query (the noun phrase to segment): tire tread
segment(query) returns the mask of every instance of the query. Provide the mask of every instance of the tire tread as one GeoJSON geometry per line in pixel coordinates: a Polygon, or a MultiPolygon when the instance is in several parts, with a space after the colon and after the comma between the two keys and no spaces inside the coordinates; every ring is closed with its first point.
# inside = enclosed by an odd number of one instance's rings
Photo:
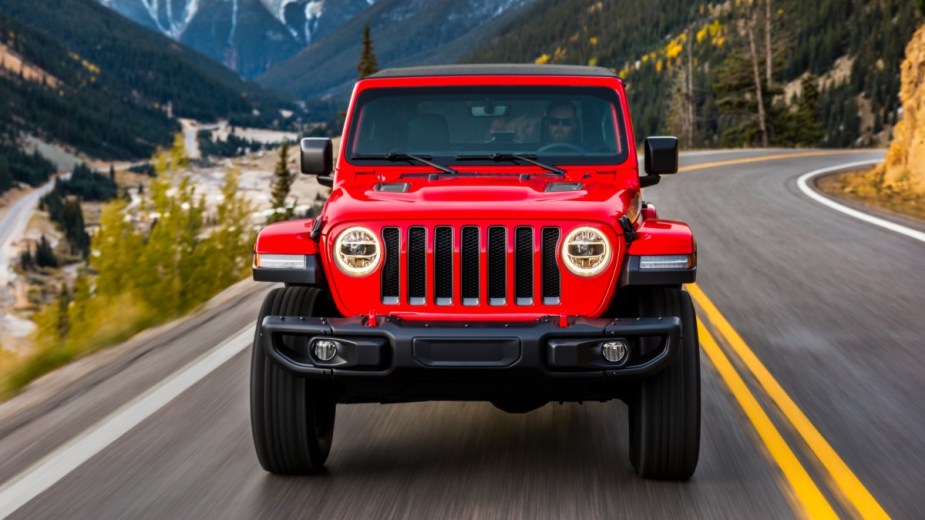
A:
{"type": "Polygon", "coordinates": [[[694,474],[699,456],[700,432],[700,391],[699,346],[696,327],[696,318],[690,296],[680,289],[659,289],[640,294],[639,316],[680,316],[682,321],[681,347],[675,360],[661,372],[642,381],[635,396],[630,402],[630,460],[639,475],[645,478],[664,480],[687,480],[694,474]]]}
{"type": "MultiPolygon", "coordinates": [[[[254,442],[259,462],[266,471],[279,474],[309,474],[321,471],[330,449],[334,418],[334,401],[324,390],[322,385],[285,371],[262,351],[260,331],[257,327],[252,354],[251,397],[251,419],[254,442]],[[319,417],[325,424],[318,425],[319,417]]],[[[266,297],[260,311],[258,324],[267,316],[311,316],[324,295],[315,287],[287,287],[275,289],[266,297]]]]}

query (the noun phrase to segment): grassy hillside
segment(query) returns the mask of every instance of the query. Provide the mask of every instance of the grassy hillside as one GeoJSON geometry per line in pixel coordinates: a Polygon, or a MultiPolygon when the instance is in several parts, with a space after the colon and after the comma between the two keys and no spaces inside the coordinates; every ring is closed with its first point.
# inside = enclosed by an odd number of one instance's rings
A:
{"type": "MultiPolygon", "coordinates": [[[[755,128],[757,103],[748,91],[755,83],[750,75],[747,40],[743,29],[748,5],[758,7],[757,48],[763,53],[763,12],[765,0],[737,4],[701,1],[664,0],[656,3],[640,0],[540,0],[525,17],[532,20],[531,24],[511,23],[502,33],[475,49],[464,61],[477,62],[533,62],[595,64],[611,68],[627,79],[637,136],[677,131],[678,112],[689,95],[694,106],[694,146],[734,146],[758,144],[755,128]],[[692,89],[685,86],[689,47],[692,89]]],[[[920,20],[912,2],[901,0],[821,0],[817,2],[773,0],[771,21],[773,76],[771,83],[762,78],[771,144],[817,146],[845,146],[883,144],[897,116],[899,72],[904,46],[920,20]],[[802,118],[794,116],[802,98],[801,79],[808,73],[820,96],[804,104],[802,118]],[[811,119],[821,124],[820,132],[801,133],[797,127],[811,119]]]]}
{"type": "Polygon", "coordinates": [[[0,4],[0,42],[8,52],[39,73],[28,74],[10,67],[0,67],[0,129],[6,136],[0,140],[10,143],[16,131],[27,131],[70,145],[92,156],[107,159],[125,159],[151,156],[156,146],[168,146],[178,126],[169,116],[211,120],[221,117],[238,117],[253,120],[255,111],[261,112],[264,123],[272,120],[283,103],[253,84],[245,83],[219,64],[176,43],[127,20],[90,0],[6,0],[0,4]]]}

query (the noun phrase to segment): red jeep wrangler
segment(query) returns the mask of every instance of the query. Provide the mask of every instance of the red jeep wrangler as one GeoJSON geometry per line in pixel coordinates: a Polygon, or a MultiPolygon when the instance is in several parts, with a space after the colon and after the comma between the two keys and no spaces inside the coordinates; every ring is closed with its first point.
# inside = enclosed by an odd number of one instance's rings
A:
{"type": "Polygon", "coordinates": [[[528,412],[551,401],[568,402],[622,400],[629,406],[629,459],[641,477],[687,480],[698,461],[700,422],[699,348],[694,308],[682,284],[695,281],[697,245],[687,224],[659,219],[654,208],[640,200],[641,187],[655,185],[660,175],[678,171],[677,139],[652,136],[645,141],[645,175],[639,176],[635,144],[623,82],[607,69],[569,66],[465,65],[384,70],[355,84],[336,165],[330,139],[302,139],[300,168],[334,190],[319,217],[273,224],[261,232],[255,245],[254,280],[286,283],[269,294],[260,311],[252,358],[251,392],[252,428],[259,461],[267,471],[291,475],[321,471],[330,449],[337,403],[390,403],[432,400],[483,400],[511,413],[528,412]]]}

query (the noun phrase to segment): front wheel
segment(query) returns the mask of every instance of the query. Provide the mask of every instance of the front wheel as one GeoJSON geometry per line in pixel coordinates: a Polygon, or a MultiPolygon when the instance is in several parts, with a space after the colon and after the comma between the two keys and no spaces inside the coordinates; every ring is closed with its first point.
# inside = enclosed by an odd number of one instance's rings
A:
{"type": "Polygon", "coordinates": [[[679,352],[674,361],[661,372],[642,381],[634,395],[629,401],[630,459],[640,477],[662,480],[688,480],[693,474],[698,463],[700,438],[700,379],[699,346],[695,313],[689,294],[679,289],[653,289],[640,294],[639,317],[679,316],[682,322],[679,352]]]}
{"type": "MultiPolygon", "coordinates": [[[[316,316],[326,309],[326,294],[314,287],[287,287],[272,290],[264,301],[257,321],[258,325],[252,353],[251,376],[251,419],[254,442],[259,462],[266,471],[278,474],[312,474],[322,470],[330,450],[334,425],[336,403],[326,384],[289,373],[278,365],[265,353],[261,343],[260,325],[266,316],[316,316]]],[[[282,341],[308,341],[304,338],[291,337],[282,341]]]]}

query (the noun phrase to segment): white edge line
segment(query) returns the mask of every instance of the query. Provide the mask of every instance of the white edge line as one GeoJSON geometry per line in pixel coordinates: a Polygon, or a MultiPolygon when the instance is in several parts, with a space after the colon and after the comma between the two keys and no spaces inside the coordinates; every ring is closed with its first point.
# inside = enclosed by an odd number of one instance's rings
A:
{"type": "Polygon", "coordinates": [[[5,518],[35,498],[146,419],[212,372],[220,367],[252,343],[255,324],[250,324],[227,341],[209,351],[103,419],[0,486],[0,519],[5,518]]]}
{"type": "Polygon", "coordinates": [[[925,243],[925,233],[890,221],[869,215],[836,202],[831,199],[820,194],[809,186],[809,181],[818,176],[855,167],[874,164],[881,162],[880,160],[854,162],[817,170],[806,173],[798,178],[797,183],[803,194],[820,203],[830,208],[855,218],[909,237],[925,243]]]}

